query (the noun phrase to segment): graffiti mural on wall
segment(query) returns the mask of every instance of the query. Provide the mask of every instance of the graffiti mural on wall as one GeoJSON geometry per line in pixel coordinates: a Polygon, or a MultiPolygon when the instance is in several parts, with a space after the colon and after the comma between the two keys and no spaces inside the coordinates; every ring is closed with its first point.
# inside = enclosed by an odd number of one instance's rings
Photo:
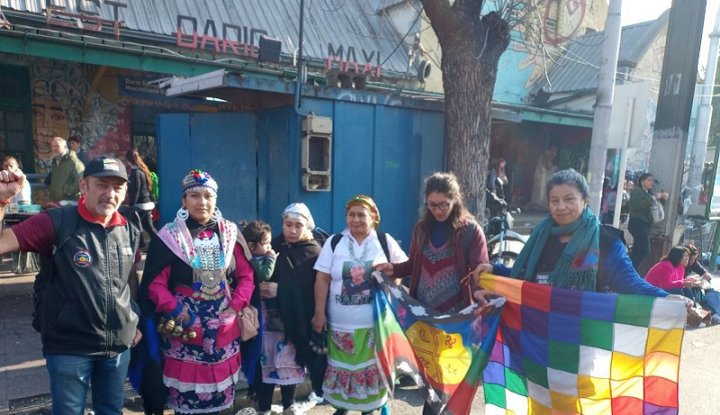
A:
{"type": "Polygon", "coordinates": [[[130,145],[129,111],[125,108],[113,103],[96,91],[91,89],[88,81],[94,69],[75,63],[38,59],[30,66],[31,70],[33,126],[33,143],[35,155],[35,167],[37,172],[47,172],[52,156],[50,149],[50,140],[56,136],[67,138],[73,135],[79,135],[83,141],[83,149],[91,156],[103,154],[118,154],[128,149],[130,145]]]}
{"type": "Polygon", "coordinates": [[[88,137],[87,149],[89,158],[96,157],[102,155],[108,155],[123,156],[131,147],[130,111],[129,107],[115,106],[97,93],[91,93],[90,102],[90,112],[91,116],[82,124],[84,137],[88,137]]]}
{"type": "Polygon", "coordinates": [[[562,0],[558,1],[546,1],[544,5],[539,5],[539,10],[531,12],[522,19],[526,24],[521,24],[518,28],[521,33],[522,41],[513,43],[513,49],[526,54],[526,58],[520,63],[519,70],[530,68],[531,72],[525,83],[525,88],[529,87],[536,81],[542,77],[553,63],[554,55],[561,53],[563,45],[582,33],[581,27],[588,26],[587,18],[588,14],[588,0],[562,0]]]}
{"type": "Polygon", "coordinates": [[[560,45],[566,43],[577,35],[582,25],[586,12],[587,7],[586,0],[565,0],[560,2],[555,2],[551,1],[546,3],[544,14],[543,31],[545,42],[551,45],[560,45]]]}
{"type": "Polygon", "coordinates": [[[31,66],[31,77],[33,132],[33,142],[36,172],[46,172],[52,156],[50,145],[51,139],[56,136],[67,138],[71,133],[71,128],[76,129],[80,122],[81,116],[80,112],[84,96],[82,88],[84,81],[79,65],[54,65],[48,60],[42,60],[31,66]]]}
{"type": "MultiPolygon", "coordinates": [[[[132,146],[132,118],[133,108],[151,108],[153,113],[172,112],[195,112],[242,111],[253,110],[254,103],[241,106],[227,102],[212,102],[196,98],[165,97],[158,88],[146,83],[157,79],[163,75],[153,73],[121,70],[113,68],[0,53],[0,60],[5,64],[27,67],[30,75],[33,153],[35,173],[48,173],[52,155],[49,142],[56,136],[67,138],[75,134],[82,138],[82,148],[88,157],[103,155],[123,156],[132,146]],[[141,93],[132,93],[127,87],[129,78],[141,93]]],[[[152,116],[149,122],[155,122],[152,116]]]]}

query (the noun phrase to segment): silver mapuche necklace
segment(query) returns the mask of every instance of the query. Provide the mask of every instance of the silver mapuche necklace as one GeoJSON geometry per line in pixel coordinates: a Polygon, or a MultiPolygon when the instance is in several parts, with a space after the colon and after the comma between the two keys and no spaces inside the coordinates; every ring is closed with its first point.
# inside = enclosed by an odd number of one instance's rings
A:
{"type": "Polygon", "coordinates": [[[348,250],[350,255],[355,262],[362,263],[364,264],[364,262],[367,256],[370,243],[365,243],[360,257],[358,258],[355,254],[352,238],[348,238],[347,240],[348,250]]]}
{"type": "Polygon", "coordinates": [[[225,255],[217,233],[210,231],[201,231],[193,240],[194,255],[191,262],[191,266],[193,269],[193,278],[194,282],[193,287],[200,297],[207,299],[219,298],[223,294],[224,284],[225,255]]]}

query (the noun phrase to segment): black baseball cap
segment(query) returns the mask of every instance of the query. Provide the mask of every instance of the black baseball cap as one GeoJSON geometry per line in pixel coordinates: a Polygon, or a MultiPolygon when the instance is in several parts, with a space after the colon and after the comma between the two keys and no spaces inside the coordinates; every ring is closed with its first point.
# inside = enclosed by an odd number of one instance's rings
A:
{"type": "Polygon", "coordinates": [[[122,161],[116,158],[104,156],[100,156],[93,159],[85,165],[83,177],[93,176],[94,177],[117,177],[122,179],[128,181],[126,169],[122,161]]]}

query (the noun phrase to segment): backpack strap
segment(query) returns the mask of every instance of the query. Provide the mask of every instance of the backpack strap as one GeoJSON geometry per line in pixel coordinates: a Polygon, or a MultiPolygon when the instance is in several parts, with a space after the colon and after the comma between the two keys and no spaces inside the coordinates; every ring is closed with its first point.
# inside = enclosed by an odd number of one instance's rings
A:
{"type": "Polygon", "coordinates": [[[387,238],[387,234],[384,232],[377,232],[378,238],[382,249],[385,255],[388,262],[391,262],[388,245],[387,238]]]}
{"type": "Polygon", "coordinates": [[[41,332],[43,325],[41,321],[42,317],[41,311],[43,291],[53,277],[54,271],[54,257],[56,253],[69,239],[75,232],[78,219],[77,209],[74,205],[61,208],[53,209],[47,211],[52,221],[55,234],[55,240],[53,246],[51,257],[40,256],[40,270],[36,276],[33,285],[33,301],[32,326],[37,332],[41,332]]]}
{"type": "Polygon", "coordinates": [[[317,241],[320,246],[322,247],[330,236],[328,232],[321,228],[317,226],[312,230],[312,232],[313,238],[317,241]]]}
{"type": "Polygon", "coordinates": [[[55,242],[53,246],[53,256],[68,240],[75,233],[78,221],[78,214],[76,206],[67,206],[57,209],[51,209],[48,212],[52,220],[55,233],[55,242]]]}
{"type": "Polygon", "coordinates": [[[337,245],[342,238],[343,235],[341,234],[336,234],[332,236],[331,241],[331,249],[333,253],[337,245]]]}

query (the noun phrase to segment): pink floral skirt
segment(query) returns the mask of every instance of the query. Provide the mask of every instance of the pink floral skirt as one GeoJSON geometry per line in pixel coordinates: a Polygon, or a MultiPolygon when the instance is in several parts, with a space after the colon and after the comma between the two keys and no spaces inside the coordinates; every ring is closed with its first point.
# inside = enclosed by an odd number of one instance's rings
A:
{"type": "Polygon", "coordinates": [[[235,384],[239,381],[241,364],[239,330],[236,314],[226,315],[219,312],[228,306],[225,297],[213,300],[196,299],[183,292],[176,294],[176,298],[187,305],[197,317],[193,329],[198,334],[195,339],[184,341],[179,337],[162,337],[161,344],[163,355],[163,381],[169,390],[168,403],[175,411],[185,413],[198,413],[217,412],[231,407],[234,400],[235,384]]]}
{"type": "Polygon", "coordinates": [[[260,358],[263,383],[281,385],[289,385],[298,384],[304,382],[306,377],[305,369],[299,366],[295,361],[296,350],[294,345],[290,342],[286,340],[283,332],[267,330],[268,315],[263,301],[262,311],[265,328],[262,338],[262,353],[260,358]]]}

